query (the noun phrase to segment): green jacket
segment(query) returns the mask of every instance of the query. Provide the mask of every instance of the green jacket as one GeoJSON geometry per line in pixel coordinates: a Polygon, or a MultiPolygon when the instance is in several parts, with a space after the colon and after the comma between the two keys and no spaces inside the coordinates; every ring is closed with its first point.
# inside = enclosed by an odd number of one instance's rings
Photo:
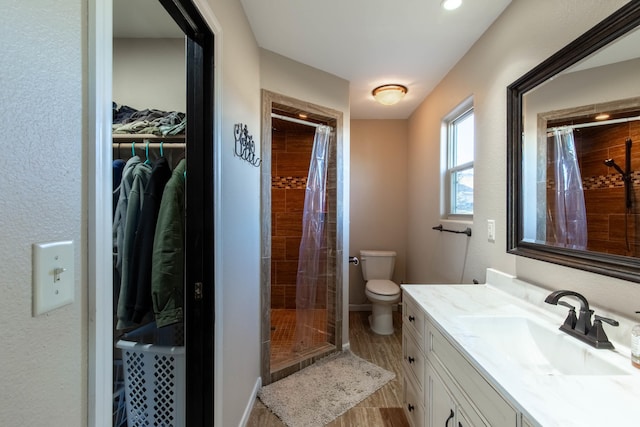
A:
{"type": "Polygon", "coordinates": [[[185,182],[185,160],[183,159],[176,167],[165,187],[158,215],[154,239],[152,261],[152,298],[157,328],[183,321],[184,283],[185,204],[184,198],[185,182]]]}

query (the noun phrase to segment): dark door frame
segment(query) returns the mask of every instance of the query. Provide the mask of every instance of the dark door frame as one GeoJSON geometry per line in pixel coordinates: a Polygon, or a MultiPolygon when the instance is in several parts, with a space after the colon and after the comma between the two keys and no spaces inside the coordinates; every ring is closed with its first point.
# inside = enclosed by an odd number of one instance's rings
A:
{"type": "Polygon", "coordinates": [[[158,0],[183,31],[186,37],[187,109],[186,153],[187,169],[185,200],[186,211],[185,248],[185,286],[184,290],[186,366],[185,426],[214,426],[214,262],[214,57],[214,35],[191,0],[158,0]]]}

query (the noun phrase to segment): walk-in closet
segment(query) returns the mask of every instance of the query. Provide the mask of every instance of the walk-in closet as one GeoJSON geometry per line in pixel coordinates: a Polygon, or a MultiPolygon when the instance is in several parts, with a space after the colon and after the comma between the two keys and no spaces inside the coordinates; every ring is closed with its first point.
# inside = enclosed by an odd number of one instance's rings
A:
{"type": "MultiPolygon", "coordinates": [[[[151,37],[138,26],[127,25],[120,10],[115,10],[113,49],[113,117],[112,121],[113,149],[113,231],[114,257],[113,261],[114,339],[114,402],[113,427],[142,426],[151,421],[159,425],[171,425],[184,419],[185,372],[184,319],[184,197],[187,159],[185,155],[186,109],[185,40],[182,32],[157,2],[158,13],[165,13],[167,19],[156,24],[155,37],[151,37]]],[[[146,9],[146,16],[155,16],[151,9],[146,9]]],[[[115,3],[114,7],[131,7],[115,3]]]]}
{"type": "Polygon", "coordinates": [[[203,178],[213,176],[212,142],[212,65],[206,57],[212,53],[212,35],[206,31],[196,9],[187,1],[167,3],[159,0],[133,2],[114,0],[112,88],[113,100],[112,134],[113,162],[113,427],[204,425],[213,415],[204,402],[212,397],[213,372],[208,373],[202,366],[213,364],[213,349],[208,343],[213,341],[213,272],[210,266],[213,252],[213,224],[204,224],[204,218],[212,218],[213,183],[203,178]],[[210,341],[200,339],[204,331],[211,336],[210,341]],[[188,343],[187,330],[193,344],[188,343]],[[196,377],[188,370],[199,372],[196,377]]]}

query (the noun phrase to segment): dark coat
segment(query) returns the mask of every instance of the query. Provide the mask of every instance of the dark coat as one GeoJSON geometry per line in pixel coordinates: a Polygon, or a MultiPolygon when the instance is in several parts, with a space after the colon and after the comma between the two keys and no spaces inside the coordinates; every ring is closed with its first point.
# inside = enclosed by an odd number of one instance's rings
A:
{"type": "Polygon", "coordinates": [[[184,281],[185,202],[184,198],[185,184],[185,160],[183,159],[176,167],[165,187],[158,215],[153,246],[152,273],[152,299],[157,327],[161,327],[183,321],[184,281]]]}

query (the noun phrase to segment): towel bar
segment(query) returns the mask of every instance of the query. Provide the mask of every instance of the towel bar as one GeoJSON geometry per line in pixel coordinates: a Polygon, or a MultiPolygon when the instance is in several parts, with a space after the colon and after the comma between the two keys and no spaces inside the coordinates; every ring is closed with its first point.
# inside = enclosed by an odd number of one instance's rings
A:
{"type": "Polygon", "coordinates": [[[465,230],[461,231],[446,229],[440,224],[437,226],[432,227],[432,229],[437,230],[443,232],[448,232],[458,234],[465,234],[470,237],[472,234],[472,230],[468,226],[465,230]]]}

